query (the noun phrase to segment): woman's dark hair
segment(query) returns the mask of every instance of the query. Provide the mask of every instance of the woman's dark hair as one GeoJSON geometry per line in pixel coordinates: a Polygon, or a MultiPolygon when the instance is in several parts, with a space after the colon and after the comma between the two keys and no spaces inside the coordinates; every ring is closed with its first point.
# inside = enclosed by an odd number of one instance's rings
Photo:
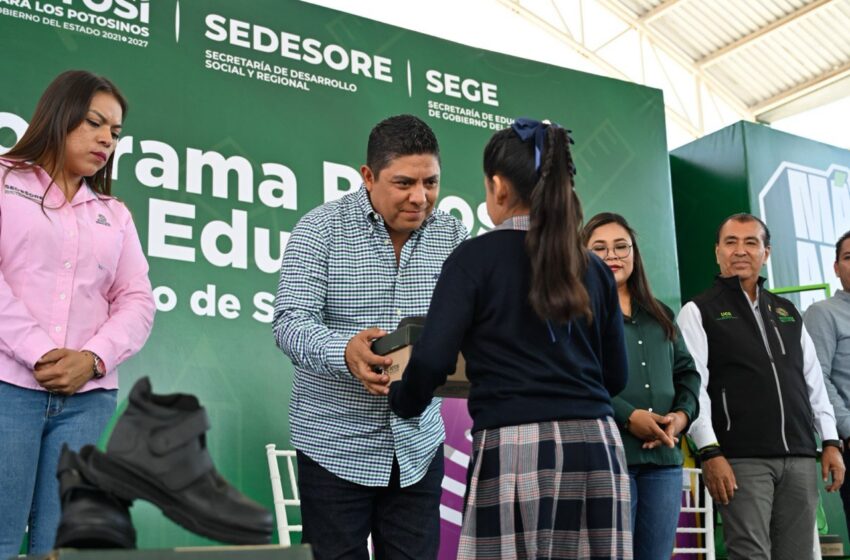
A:
{"type": "Polygon", "coordinates": [[[502,130],[493,135],[484,151],[483,164],[484,172],[489,181],[497,174],[507,180],[522,203],[530,207],[530,226],[525,243],[531,266],[531,282],[529,300],[536,314],[543,319],[564,323],[582,314],[589,322],[593,318],[589,295],[583,283],[588,257],[579,237],[583,211],[573,185],[573,163],[566,131],[556,125],[546,128],[539,173],[535,166],[535,144],[532,140],[524,142],[512,128],[502,130]]]}
{"type": "Polygon", "coordinates": [[[589,242],[594,231],[601,226],[613,223],[618,225],[625,229],[631,238],[633,261],[633,270],[626,282],[626,286],[633,301],[647,311],[662,327],[668,339],[672,342],[676,337],[676,331],[672,319],[666,309],[657,301],[652,292],[648,281],[637,241],[637,234],[622,215],[605,211],[594,216],[585,225],[582,234],[582,243],[586,246],[589,242]]]}
{"type": "MultiPolygon", "coordinates": [[[[26,169],[39,165],[53,177],[64,170],[65,145],[68,134],[82,123],[90,108],[93,97],[99,92],[108,93],[115,97],[122,109],[122,115],[126,118],[127,108],[126,100],[114,84],[107,79],[83,70],[73,70],[62,73],[53,80],[41,96],[26,131],[13,148],[2,156],[14,162],[6,165],[10,170],[26,169]]],[[[111,196],[111,180],[114,155],[114,150],[104,167],[92,176],[84,178],[96,193],[111,196]]]]}

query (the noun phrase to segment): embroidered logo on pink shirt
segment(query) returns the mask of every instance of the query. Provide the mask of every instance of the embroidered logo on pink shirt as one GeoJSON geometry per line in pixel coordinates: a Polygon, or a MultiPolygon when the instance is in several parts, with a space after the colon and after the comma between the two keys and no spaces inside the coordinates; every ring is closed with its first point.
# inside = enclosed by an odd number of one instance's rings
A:
{"type": "Polygon", "coordinates": [[[108,221],[106,217],[102,214],[99,213],[97,218],[96,221],[97,224],[107,226],[107,227],[111,227],[111,225],[108,221]]]}
{"type": "Polygon", "coordinates": [[[44,197],[14,186],[10,185],[5,185],[5,192],[9,194],[15,195],[35,202],[41,203],[44,197]]]}

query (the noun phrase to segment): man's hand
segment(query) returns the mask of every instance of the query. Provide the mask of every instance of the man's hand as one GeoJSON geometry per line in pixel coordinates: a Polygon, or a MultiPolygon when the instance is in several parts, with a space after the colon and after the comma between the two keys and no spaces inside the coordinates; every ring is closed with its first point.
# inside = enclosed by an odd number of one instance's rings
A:
{"type": "Polygon", "coordinates": [[[675,440],[671,437],[661,428],[659,424],[668,424],[670,420],[647,410],[639,409],[635,409],[629,417],[628,429],[631,434],[640,439],[645,441],[643,448],[652,448],[659,444],[663,444],[671,448],[675,446],[675,440]],[[650,445],[657,441],[656,445],[650,445]]]}
{"type": "Polygon", "coordinates": [[[52,392],[65,395],[73,395],[87,382],[93,377],[94,357],[89,353],[85,353],[65,348],[58,348],[50,351],[40,358],[36,364],[33,374],[39,385],[52,392]]]}
{"type": "Polygon", "coordinates": [[[821,459],[822,467],[822,475],[824,483],[829,483],[829,473],[832,473],[832,483],[825,488],[829,492],[837,492],[843,483],[845,474],[845,467],[840,450],[833,446],[824,446],[821,459]]]}
{"type": "Polygon", "coordinates": [[[346,364],[351,373],[361,382],[369,393],[375,395],[387,395],[389,391],[389,376],[383,373],[376,373],[373,368],[382,369],[392,365],[392,359],[375,354],[371,350],[372,341],[387,334],[384,330],[374,327],[359,332],[350,339],[345,349],[344,356],[346,364]]]}
{"type": "Polygon", "coordinates": [[[728,505],[729,501],[733,498],[737,486],[735,476],[730,464],[724,456],[717,456],[702,462],[703,478],[705,484],[714,500],[724,505],[728,505]]]}

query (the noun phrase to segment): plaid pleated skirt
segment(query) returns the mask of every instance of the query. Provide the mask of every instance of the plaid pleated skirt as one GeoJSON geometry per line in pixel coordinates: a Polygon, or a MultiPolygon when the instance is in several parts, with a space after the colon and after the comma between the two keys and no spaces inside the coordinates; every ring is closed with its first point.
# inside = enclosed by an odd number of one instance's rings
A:
{"type": "Polygon", "coordinates": [[[612,418],[599,419],[552,421],[478,431],[474,434],[472,470],[463,519],[458,559],[519,559],[632,560],[629,477],[619,432],[612,418]]]}

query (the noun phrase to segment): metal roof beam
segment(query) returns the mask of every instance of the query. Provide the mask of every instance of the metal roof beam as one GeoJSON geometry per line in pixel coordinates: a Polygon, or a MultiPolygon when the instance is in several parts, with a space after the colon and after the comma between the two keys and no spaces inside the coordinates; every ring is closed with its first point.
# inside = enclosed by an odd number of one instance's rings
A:
{"type": "Polygon", "coordinates": [[[718,62],[743,47],[770,33],[782,28],[808,14],[833,2],[833,0],[814,0],[814,1],[784,16],[757,30],[734,41],[696,61],[696,66],[700,68],[705,68],[718,62]]]}
{"type": "MultiPolygon", "coordinates": [[[[540,27],[568,45],[582,55],[608,73],[609,76],[618,78],[626,81],[633,82],[631,78],[621,70],[585,46],[532,11],[519,4],[518,0],[499,0],[499,2],[536,25],[540,27]]],[[[688,118],[665,103],[665,112],[670,118],[694,137],[700,137],[703,133],[688,118]]]]}
{"type": "Polygon", "coordinates": [[[657,5],[638,16],[637,20],[645,24],[647,24],[658,18],[682,0],[666,0],[657,5]]]}
{"type": "Polygon", "coordinates": [[[518,0],[497,0],[502,4],[519,15],[546,31],[572,48],[577,52],[607,72],[612,76],[627,81],[632,81],[627,74],[586,47],[583,43],[576,40],[568,33],[560,29],[527,8],[521,5],[518,0]]]}
{"type": "Polygon", "coordinates": [[[668,38],[653,31],[651,27],[637,19],[616,0],[597,0],[597,3],[605,8],[634,28],[645,35],[650,42],[656,45],[675,61],[701,80],[716,95],[745,118],[752,119],[750,109],[735,94],[731,92],[721,83],[710,75],[702,72],[700,68],[696,67],[693,60],[682,52],[680,48],[668,38]]]}
{"type": "Polygon", "coordinates": [[[814,77],[792,88],[782,92],[770,98],[760,102],[750,108],[753,114],[758,118],[774,110],[783,105],[790,103],[814,92],[846,78],[850,77],[850,62],[847,62],[842,65],[814,77]]]}

